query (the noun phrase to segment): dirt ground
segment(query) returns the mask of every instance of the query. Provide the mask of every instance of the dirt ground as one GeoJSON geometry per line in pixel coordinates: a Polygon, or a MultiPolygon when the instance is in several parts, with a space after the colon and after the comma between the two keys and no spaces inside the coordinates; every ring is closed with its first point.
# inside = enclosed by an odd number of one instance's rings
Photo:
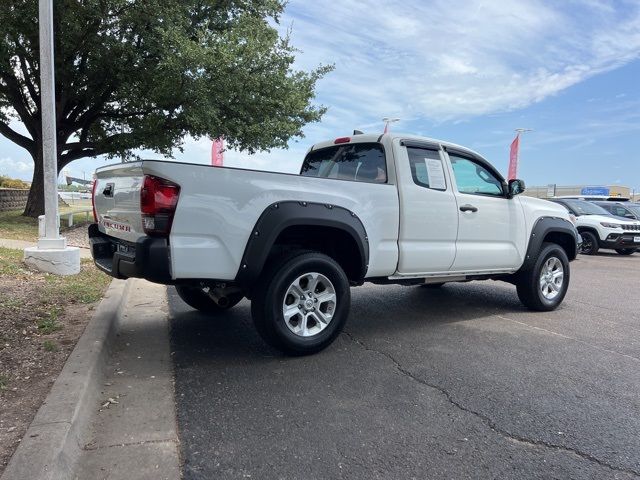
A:
{"type": "Polygon", "coordinates": [[[17,250],[0,249],[0,474],[2,473],[38,409],[46,397],[57,376],[84,329],[109,282],[109,278],[100,272],[89,262],[83,262],[81,274],[71,277],[59,277],[30,270],[21,262],[22,252],[17,250]]]}

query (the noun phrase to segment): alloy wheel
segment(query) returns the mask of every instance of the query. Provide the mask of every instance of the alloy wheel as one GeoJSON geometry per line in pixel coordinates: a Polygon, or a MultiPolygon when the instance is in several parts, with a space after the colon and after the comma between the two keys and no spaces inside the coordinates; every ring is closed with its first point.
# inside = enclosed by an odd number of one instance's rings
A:
{"type": "Polygon", "coordinates": [[[561,293],[564,280],[564,269],[561,261],[556,257],[550,257],[545,262],[542,267],[539,280],[540,291],[545,299],[552,300],[561,293]]]}
{"type": "Polygon", "coordinates": [[[317,334],[324,330],[330,323],[337,306],[337,298],[334,286],[326,276],[316,272],[310,272],[300,276],[291,283],[286,292],[283,302],[282,310],[286,326],[294,334],[303,337],[309,337],[317,334]]]}

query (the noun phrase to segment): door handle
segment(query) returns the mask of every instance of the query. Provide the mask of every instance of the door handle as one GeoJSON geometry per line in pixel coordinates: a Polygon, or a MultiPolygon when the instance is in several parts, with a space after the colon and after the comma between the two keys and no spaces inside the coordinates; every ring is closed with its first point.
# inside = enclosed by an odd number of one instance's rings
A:
{"type": "Polygon", "coordinates": [[[469,211],[474,212],[474,213],[478,211],[478,208],[474,206],[469,204],[466,204],[459,207],[460,211],[465,212],[469,211]]]}

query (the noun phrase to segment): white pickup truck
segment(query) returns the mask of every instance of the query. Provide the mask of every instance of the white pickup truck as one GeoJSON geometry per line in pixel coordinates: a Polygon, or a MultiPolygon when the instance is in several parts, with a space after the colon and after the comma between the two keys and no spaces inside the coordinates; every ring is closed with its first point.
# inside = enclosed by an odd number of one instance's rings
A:
{"type": "Polygon", "coordinates": [[[448,282],[493,279],[515,284],[519,298],[529,308],[542,311],[555,309],[562,301],[569,285],[569,262],[576,258],[579,235],[564,207],[544,200],[515,196],[525,190],[522,180],[505,181],[492,165],[472,150],[442,141],[401,134],[347,136],[314,145],[307,154],[298,175],[161,161],[142,161],[98,168],[93,194],[95,222],[88,230],[96,266],[116,278],[140,277],[155,282],[175,286],[180,297],[192,307],[211,314],[221,313],[246,297],[250,299],[252,316],[258,331],[268,343],[288,354],[315,353],[330,344],[342,330],[350,310],[350,287],[366,283],[440,286],[448,282]]]}

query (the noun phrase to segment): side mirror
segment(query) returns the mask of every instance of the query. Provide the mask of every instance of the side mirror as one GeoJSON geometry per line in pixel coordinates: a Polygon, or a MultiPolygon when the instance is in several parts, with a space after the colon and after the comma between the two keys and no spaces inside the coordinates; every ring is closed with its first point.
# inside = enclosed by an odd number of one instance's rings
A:
{"type": "Polygon", "coordinates": [[[511,198],[515,196],[524,192],[525,190],[525,184],[523,180],[517,179],[513,179],[508,181],[508,189],[509,197],[511,198]]]}

